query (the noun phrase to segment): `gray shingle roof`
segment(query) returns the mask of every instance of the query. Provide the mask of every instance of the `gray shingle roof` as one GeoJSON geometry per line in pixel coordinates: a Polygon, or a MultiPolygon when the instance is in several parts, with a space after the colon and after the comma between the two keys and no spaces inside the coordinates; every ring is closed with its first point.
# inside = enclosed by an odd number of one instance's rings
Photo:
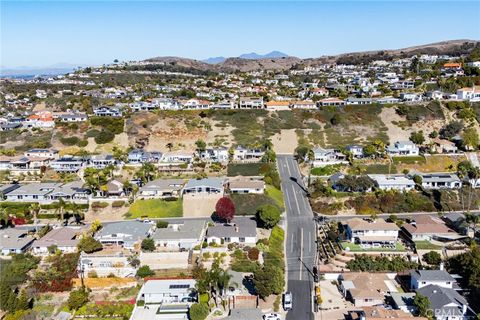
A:
{"type": "Polygon", "coordinates": [[[418,293],[428,298],[431,305],[431,309],[438,310],[443,310],[452,316],[458,316],[463,314],[462,309],[462,305],[466,305],[468,301],[457,292],[453,289],[448,288],[444,288],[436,285],[428,285],[417,290],[418,293]],[[451,306],[446,306],[450,304],[455,304],[459,307],[451,306]]]}
{"type": "Polygon", "coordinates": [[[453,277],[447,272],[444,270],[415,270],[417,271],[412,271],[414,272],[418,275],[417,278],[421,281],[455,281],[453,277]]]}
{"type": "Polygon", "coordinates": [[[256,237],[256,224],[255,220],[247,218],[238,218],[233,220],[230,224],[218,224],[212,227],[208,228],[207,234],[209,237],[212,236],[220,238],[229,237],[256,237]]]}
{"type": "Polygon", "coordinates": [[[192,239],[199,239],[202,235],[205,224],[205,220],[185,220],[178,228],[174,228],[170,226],[166,228],[159,228],[153,233],[152,238],[156,240],[169,240],[192,239]]]}

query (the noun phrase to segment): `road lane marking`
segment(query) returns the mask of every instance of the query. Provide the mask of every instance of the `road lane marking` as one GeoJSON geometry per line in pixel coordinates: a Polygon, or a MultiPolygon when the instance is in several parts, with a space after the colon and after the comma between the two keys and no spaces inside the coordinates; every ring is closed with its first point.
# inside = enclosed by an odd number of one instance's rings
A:
{"type": "Polygon", "coordinates": [[[298,213],[296,214],[300,215],[300,209],[298,201],[295,190],[294,186],[292,184],[293,193],[295,200],[296,205],[298,210],[298,213]]]}
{"type": "Polygon", "coordinates": [[[303,270],[302,266],[303,256],[303,228],[300,228],[300,262],[300,271],[299,280],[302,280],[302,276],[303,270]]]}
{"type": "Polygon", "coordinates": [[[311,250],[311,243],[312,245],[311,236],[311,232],[308,232],[308,233],[309,238],[308,236],[309,240],[308,238],[309,242],[308,240],[309,247],[308,251],[310,254],[311,250]]]}
{"type": "Polygon", "coordinates": [[[292,253],[294,248],[293,244],[294,240],[294,236],[292,233],[291,238],[291,248],[290,252],[292,253]]]}

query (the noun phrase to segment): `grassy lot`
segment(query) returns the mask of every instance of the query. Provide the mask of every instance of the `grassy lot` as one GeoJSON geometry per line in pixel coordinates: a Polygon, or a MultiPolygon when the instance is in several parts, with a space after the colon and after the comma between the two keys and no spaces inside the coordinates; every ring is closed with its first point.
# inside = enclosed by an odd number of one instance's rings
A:
{"type": "Polygon", "coordinates": [[[342,164],[336,164],[334,165],[327,165],[322,167],[312,168],[311,170],[311,174],[317,176],[332,175],[340,171],[346,166],[342,164]]]}
{"type": "Polygon", "coordinates": [[[435,245],[428,241],[424,240],[425,241],[415,241],[415,246],[417,250],[439,250],[442,248],[439,246],[435,245]]]}
{"type": "Polygon", "coordinates": [[[266,193],[270,198],[274,200],[277,206],[282,209],[284,208],[284,200],[282,191],[278,189],[273,186],[269,185],[267,185],[266,188],[266,193]]]}
{"type": "Polygon", "coordinates": [[[362,173],[369,174],[389,174],[389,173],[393,174],[398,172],[398,170],[395,164],[390,165],[388,164],[377,164],[367,165],[361,164],[357,166],[359,166],[362,173]]]}
{"type": "Polygon", "coordinates": [[[422,172],[453,172],[456,170],[458,163],[467,159],[464,155],[433,155],[425,157],[425,161],[416,163],[409,164],[405,163],[396,165],[400,173],[403,169],[416,170],[422,172]]]}
{"type": "Polygon", "coordinates": [[[405,251],[405,247],[400,243],[396,243],[396,249],[378,248],[371,248],[367,249],[361,248],[359,244],[356,244],[348,242],[342,242],[341,245],[344,250],[348,247],[350,252],[392,252],[405,251]]]}
{"type": "Polygon", "coordinates": [[[261,175],[261,168],[266,165],[263,163],[229,163],[227,169],[227,176],[239,176],[237,175],[246,176],[257,176],[261,175]]]}
{"type": "Polygon", "coordinates": [[[393,163],[397,165],[398,164],[409,164],[409,165],[413,164],[417,164],[426,163],[425,157],[421,156],[400,156],[396,157],[392,157],[393,163]]]}
{"type": "Polygon", "coordinates": [[[183,216],[182,202],[180,199],[173,201],[167,201],[159,199],[150,199],[146,200],[138,200],[133,203],[129,211],[125,216],[132,219],[143,217],[154,218],[181,217],[183,216]]]}

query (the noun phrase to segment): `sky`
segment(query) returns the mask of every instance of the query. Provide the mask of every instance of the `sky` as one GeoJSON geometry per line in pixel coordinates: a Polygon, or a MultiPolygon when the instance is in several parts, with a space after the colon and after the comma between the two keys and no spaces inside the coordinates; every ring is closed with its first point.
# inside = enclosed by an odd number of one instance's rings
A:
{"type": "Polygon", "coordinates": [[[64,63],[77,65],[94,65],[113,62],[114,58],[121,61],[138,60],[159,56],[177,56],[199,59],[218,56],[235,56],[250,52],[265,53],[276,50],[302,58],[366,50],[394,49],[452,39],[480,39],[480,1],[390,1],[306,1],[300,2],[278,1],[232,1],[228,0],[212,2],[194,1],[14,1],[1,0],[0,5],[0,65],[4,67],[35,66],[41,67],[64,63]]]}

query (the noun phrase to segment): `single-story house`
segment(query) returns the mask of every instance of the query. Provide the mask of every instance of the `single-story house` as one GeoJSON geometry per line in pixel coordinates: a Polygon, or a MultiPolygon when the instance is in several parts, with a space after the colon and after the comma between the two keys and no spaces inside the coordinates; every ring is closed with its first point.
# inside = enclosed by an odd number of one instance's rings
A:
{"type": "Polygon", "coordinates": [[[104,223],[102,229],[94,237],[103,244],[107,245],[109,244],[120,245],[128,249],[134,249],[135,245],[152,234],[154,225],[151,223],[138,220],[131,220],[127,221],[120,221],[104,223]]]}
{"type": "Polygon", "coordinates": [[[43,255],[49,254],[49,248],[53,246],[64,253],[72,253],[77,251],[77,246],[80,240],[80,236],[81,236],[84,230],[83,228],[69,227],[60,227],[52,230],[40,239],[35,241],[32,247],[34,254],[43,255]]]}
{"type": "Polygon", "coordinates": [[[193,179],[189,180],[183,189],[183,194],[217,194],[224,195],[225,179],[221,178],[205,178],[203,179],[193,179]]]}
{"type": "Polygon", "coordinates": [[[411,223],[405,224],[401,227],[409,239],[413,241],[429,241],[433,239],[441,241],[450,241],[462,238],[462,236],[457,233],[453,230],[446,226],[444,222],[438,217],[426,216],[416,216],[415,219],[411,223]]]}
{"type": "Polygon", "coordinates": [[[428,285],[417,290],[416,292],[427,298],[430,303],[430,309],[434,310],[435,319],[440,320],[449,320],[453,319],[458,320],[465,320],[475,318],[475,313],[469,308],[468,303],[464,297],[459,294],[456,290],[435,285],[428,285]]]}
{"type": "Polygon", "coordinates": [[[458,189],[462,187],[462,182],[458,175],[453,173],[430,173],[426,174],[421,174],[422,180],[422,187],[426,189],[458,189]]]}
{"type": "Polygon", "coordinates": [[[130,265],[128,258],[130,257],[131,253],[127,250],[117,246],[113,246],[111,247],[106,247],[100,251],[89,254],[82,252],[79,259],[79,272],[83,272],[83,276],[89,278],[94,273],[99,277],[106,277],[112,274],[118,277],[134,277],[137,269],[130,265]]]}
{"type": "Polygon", "coordinates": [[[180,197],[182,193],[182,190],[186,184],[186,180],[180,179],[157,179],[147,183],[139,189],[138,196],[140,198],[146,199],[149,198],[165,198],[180,197]]]}
{"type": "Polygon", "coordinates": [[[61,199],[68,202],[80,203],[81,204],[88,203],[89,191],[83,187],[83,181],[75,181],[63,184],[61,183],[35,183],[25,184],[11,191],[5,193],[5,197],[7,201],[18,202],[28,202],[51,203],[61,199]]]}
{"type": "Polygon", "coordinates": [[[342,273],[339,278],[340,282],[340,289],[346,299],[351,301],[355,307],[361,307],[383,305],[385,294],[389,292],[396,292],[396,283],[394,279],[387,274],[382,273],[352,272],[350,273],[342,273]]]}
{"type": "Polygon", "coordinates": [[[188,250],[202,243],[205,233],[205,220],[193,220],[187,219],[181,222],[170,223],[167,228],[157,228],[150,237],[155,241],[156,246],[171,249],[186,249],[188,250]]]}
{"type": "Polygon", "coordinates": [[[140,290],[136,301],[144,301],[145,305],[152,304],[167,304],[187,302],[191,299],[195,299],[197,294],[195,288],[196,280],[192,279],[149,279],[144,284],[140,290]]]}
{"type": "Polygon", "coordinates": [[[213,242],[217,244],[227,243],[234,243],[247,244],[251,245],[257,242],[256,226],[256,222],[254,219],[241,217],[237,217],[230,223],[219,223],[214,226],[208,227],[207,232],[206,238],[208,243],[213,242]]]}
{"type": "Polygon", "coordinates": [[[0,230],[0,251],[1,255],[7,255],[12,253],[19,254],[24,252],[29,249],[34,240],[32,236],[28,235],[28,230],[17,228],[7,228],[0,230]]]}
{"type": "Polygon", "coordinates": [[[234,178],[230,178],[228,184],[228,188],[232,194],[263,194],[265,190],[265,182],[262,180],[254,179],[250,179],[242,177],[238,177],[234,178]]]}
{"type": "Polygon", "coordinates": [[[368,174],[369,177],[375,181],[378,188],[382,190],[389,190],[408,191],[414,189],[415,183],[412,178],[408,177],[404,175],[396,175],[374,174],[368,174]]]}

